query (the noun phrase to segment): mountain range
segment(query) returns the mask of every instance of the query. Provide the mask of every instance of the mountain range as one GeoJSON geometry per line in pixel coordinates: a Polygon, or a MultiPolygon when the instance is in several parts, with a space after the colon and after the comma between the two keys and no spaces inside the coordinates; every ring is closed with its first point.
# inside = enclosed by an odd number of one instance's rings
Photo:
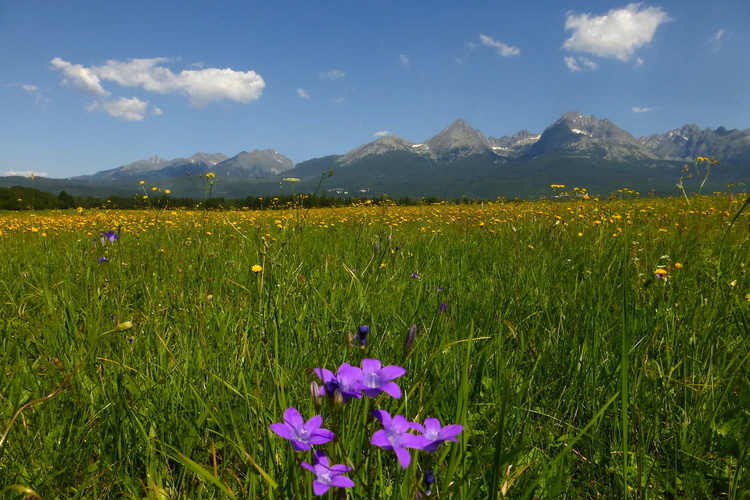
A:
{"type": "Polygon", "coordinates": [[[488,137],[462,120],[455,121],[436,135],[422,142],[414,143],[394,135],[386,135],[343,154],[308,160],[295,164],[283,154],[271,149],[244,151],[230,158],[221,153],[197,153],[190,157],[167,160],[157,156],[93,174],[66,179],[69,184],[81,183],[92,189],[128,185],[132,189],[133,181],[157,181],[164,187],[185,184],[178,180],[213,172],[219,178],[233,178],[231,183],[217,183],[218,194],[233,197],[271,194],[285,177],[300,178],[299,190],[313,190],[324,172],[334,171],[336,176],[323,188],[339,194],[384,193],[399,196],[470,196],[474,197],[523,196],[548,191],[550,183],[561,183],[608,191],[624,187],[663,194],[672,193],[681,175],[683,165],[700,156],[715,157],[720,163],[711,175],[715,184],[750,181],[750,130],[702,129],[692,124],[660,134],[637,138],[608,120],[569,111],[538,135],[525,130],[499,138],[488,137]]]}

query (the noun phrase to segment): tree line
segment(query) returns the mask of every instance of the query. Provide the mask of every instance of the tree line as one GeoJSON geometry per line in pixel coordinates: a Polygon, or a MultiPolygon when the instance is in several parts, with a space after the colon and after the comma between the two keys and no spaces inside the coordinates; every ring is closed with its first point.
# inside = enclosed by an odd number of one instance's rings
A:
{"type": "MultiPolygon", "coordinates": [[[[75,196],[63,190],[56,195],[33,188],[18,186],[0,187],[0,210],[20,211],[25,210],[58,210],[82,208],[86,209],[101,208],[128,210],[143,209],[235,209],[255,210],[278,209],[332,207],[362,204],[385,205],[415,205],[445,203],[445,201],[435,197],[419,198],[404,197],[396,199],[392,199],[386,196],[368,197],[344,197],[325,193],[319,194],[310,194],[282,195],[262,197],[250,196],[239,199],[229,199],[222,197],[208,197],[204,199],[195,199],[187,197],[174,197],[161,192],[152,195],[124,196],[112,196],[107,198],[75,196]]],[[[448,203],[474,203],[482,200],[469,200],[465,198],[448,203]]]]}

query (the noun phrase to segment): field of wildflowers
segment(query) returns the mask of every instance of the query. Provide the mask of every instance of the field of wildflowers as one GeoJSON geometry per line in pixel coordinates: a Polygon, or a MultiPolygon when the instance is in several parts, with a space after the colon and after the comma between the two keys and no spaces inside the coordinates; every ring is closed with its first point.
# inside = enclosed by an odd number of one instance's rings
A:
{"type": "Polygon", "coordinates": [[[260,211],[96,210],[0,213],[1,268],[0,491],[9,498],[266,498],[270,499],[543,498],[746,498],[750,493],[750,234],[743,196],[643,198],[626,191],[606,202],[584,195],[550,201],[410,206],[362,204],[338,209],[285,208],[260,211]]]}

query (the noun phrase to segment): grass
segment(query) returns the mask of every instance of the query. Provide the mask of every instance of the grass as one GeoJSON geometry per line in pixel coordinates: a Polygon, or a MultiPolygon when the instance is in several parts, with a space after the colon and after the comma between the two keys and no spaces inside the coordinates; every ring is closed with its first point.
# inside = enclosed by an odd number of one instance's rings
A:
{"type": "Polygon", "coordinates": [[[0,269],[0,370],[0,490],[10,498],[312,498],[311,474],[298,465],[311,455],[297,452],[268,429],[292,405],[308,418],[320,412],[339,438],[323,447],[335,462],[354,466],[346,499],[424,498],[424,469],[435,468],[434,498],[746,498],[750,493],[747,446],[750,441],[750,294],[748,217],[733,218],[742,206],[723,197],[695,197],[689,205],[679,198],[396,207],[360,206],[334,210],[242,212],[98,211],[0,214],[0,249],[6,257],[0,269]],[[353,400],[338,410],[326,401],[319,411],[309,393],[315,367],[335,370],[343,361],[356,365],[364,356],[405,367],[408,373],[397,380],[405,397],[353,400]],[[413,452],[412,466],[402,471],[392,453],[368,445],[379,424],[367,415],[375,407],[422,422],[427,416],[466,426],[457,443],[444,444],[435,455],[413,452]],[[364,323],[371,327],[367,350],[351,347],[346,337],[364,323]],[[419,327],[415,347],[406,355],[402,346],[410,325],[419,327]],[[100,232],[121,228],[118,241],[102,243],[100,232]]]}

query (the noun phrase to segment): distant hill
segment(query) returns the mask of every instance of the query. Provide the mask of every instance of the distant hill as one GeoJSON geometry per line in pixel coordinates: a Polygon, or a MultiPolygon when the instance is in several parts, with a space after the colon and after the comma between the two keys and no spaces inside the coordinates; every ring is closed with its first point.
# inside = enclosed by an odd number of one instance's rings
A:
{"type": "Polygon", "coordinates": [[[190,157],[169,160],[155,156],[94,174],[67,179],[0,177],[0,186],[32,186],[50,192],[66,191],[77,196],[140,195],[139,181],[170,190],[177,196],[199,198],[205,193],[198,177],[210,172],[216,174],[212,195],[233,198],[270,195],[292,189],[283,179],[289,177],[301,179],[293,188],[299,193],[314,191],[323,174],[333,170],[335,174],[321,186],[328,193],[345,196],[376,196],[385,193],[394,196],[455,198],[464,196],[476,198],[513,197],[533,197],[550,193],[549,184],[585,187],[591,192],[606,194],[625,187],[645,193],[674,194],[684,164],[699,156],[715,157],[720,162],[711,173],[710,184],[704,191],[723,190],[726,183],[750,183],[750,130],[702,129],[692,124],[665,133],[637,138],[608,120],[569,111],[539,134],[524,130],[499,138],[489,137],[460,119],[427,140],[416,143],[394,135],[388,135],[357,147],[345,154],[312,159],[297,164],[273,149],[244,151],[230,158],[221,153],[197,153],[190,157]]]}

